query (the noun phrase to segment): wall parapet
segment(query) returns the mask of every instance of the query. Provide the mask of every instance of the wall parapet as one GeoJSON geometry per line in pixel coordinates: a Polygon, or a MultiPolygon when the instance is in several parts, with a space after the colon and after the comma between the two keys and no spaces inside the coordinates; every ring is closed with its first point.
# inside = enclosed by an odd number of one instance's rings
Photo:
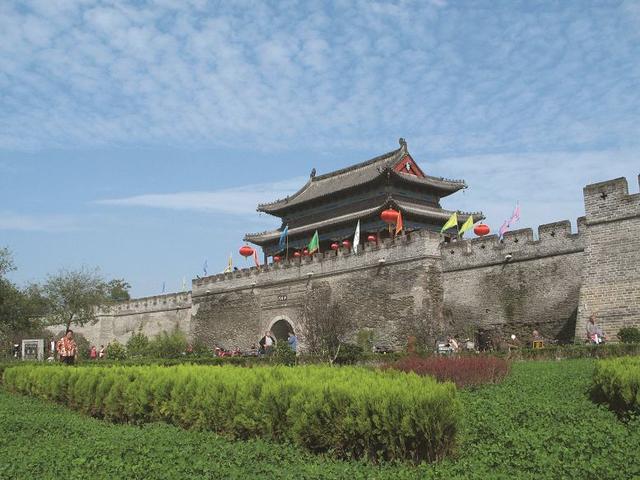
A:
{"type": "MultiPolygon", "coordinates": [[[[640,193],[633,194],[629,194],[628,183],[625,177],[620,178],[588,185],[583,190],[586,216],[588,224],[606,223],[623,220],[640,216],[640,193]]],[[[640,186],[640,174],[637,179],[640,186]]]]}
{"type": "Polygon", "coordinates": [[[527,228],[506,232],[501,242],[497,235],[493,235],[465,240],[454,241],[441,244],[441,253],[443,265],[443,271],[455,271],[523,261],[541,258],[583,252],[585,246],[583,235],[585,224],[584,216],[577,220],[578,233],[572,233],[570,220],[566,220],[540,225],[537,230],[538,239],[534,238],[533,229],[527,228]]]}
{"type": "Polygon", "coordinates": [[[193,280],[192,284],[193,298],[231,289],[258,287],[262,284],[278,282],[298,281],[305,278],[310,279],[318,276],[338,274],[349,271],[367,268],[381,268],[386,265],[429,257],[439,258],[439,245],[443,237],[438,233],[424,230],[411,232],[406,235],[384,240],[377,244],[365,244],[361,253],[355,254],[341,247],[338,251],[330,251],[308,257],[285,260],[260,267],[252,267],[229,273],[223,273],[193,280]]]}
{"type": "Polygon", "coordinates": [[[185,292],[171,293],[146,297],[137,298],[107,306],[101,307],[98,313],[99,316],[122,316],[135,314],[157,312],[161,311],[185,309],[191,308],[191,292],[185,292]]]}

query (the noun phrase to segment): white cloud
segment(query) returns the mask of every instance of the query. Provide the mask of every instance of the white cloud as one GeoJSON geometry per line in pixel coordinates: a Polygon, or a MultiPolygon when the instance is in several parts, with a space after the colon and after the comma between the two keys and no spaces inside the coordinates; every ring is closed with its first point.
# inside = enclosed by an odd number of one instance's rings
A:
{"type": "Polygon", "coordinates": [[[79,226],[76,218],[68,215],[28,215],[5,211],[0,211],[0,230],[17,231],[42,232],[62,232],[78,230],[79,226]]]}
{"type": "Polygon", "coordinates": [[[606,6],[593,10],[576,7],[521,11],[508,2],[494,8],[440,1],[352,2],[329,4],[302,1],[228,5],[218,10],[203,2],[58,2],[34,1],[0,3],[0,149],[27,149],[114,144],[200,146],[231,146],[241,144],[257,150],[339,147],[366,149],[390,134],[418,140],[435,153],[600,147],[610,145],[638,145],[640,127],[634,117],[640,106],[637,30],[629,12],[638,10],[630,3],[606,6]]]}
{"type": "Polygon", "coordinates": [[[222,213],[233,215],[256,215],[256,208],[259,203],[264,203],[282,198],[295,192],[306,182],[305,178],[300,177],[272,183],[255,184],[207,192],[183,192],[159,194],[144,194],[123,198],[98,200],[94,203],[104,205],[134,207],[142,207],[222,213]]]}

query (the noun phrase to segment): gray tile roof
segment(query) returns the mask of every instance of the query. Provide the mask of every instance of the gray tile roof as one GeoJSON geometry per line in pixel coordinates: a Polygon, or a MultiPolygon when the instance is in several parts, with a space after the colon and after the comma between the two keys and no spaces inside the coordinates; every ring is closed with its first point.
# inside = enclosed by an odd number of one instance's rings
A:
{"type": "MultiPolygon", "coordinates": [[[[299,191],[288,197],[274,202],[258,205],[258,211],[269,213],[276,213],[290,207],[327,196],[336,192],[371,182],[381,176],[387,168],[392,168],[408,154],[406,142],[400,138],[400,148],[364,162],[325,174],[317,176],[311,176],[309,180],[299,191]]],[[[463,180],[448,180],[443,178],[427,176],[423,178],[408,174],[393,172],[394,177],[410,183],[426,186],[439,191],[444,196],[466,187],[463,180]]]]}
{"type": "MultiPolygon", "coordinates": [[[[388,207],[390,203],[395,204],[401,211],[442,222],[443,225],[452,214],[454,212],[440,208],[427,206],[394,199],[390,197],[382,202],[379,206],[369,208],[324,220],[289,229],[289,235],[294,236],[301,233],[308,233],[317,230],[322,231],[322,229],[349,222],[355,222],[359,219],[363,219],[379,212],[388,207]]],[[[281,233],[281,229],[245,235],[244,240],[260,245],[271,242],[278,239],[281,233]]],[[[481,212],[462,212],[458,211],[458,222],[462,223],[472,214],[476,220],[480,220],[484,218],[481,212]]]]}

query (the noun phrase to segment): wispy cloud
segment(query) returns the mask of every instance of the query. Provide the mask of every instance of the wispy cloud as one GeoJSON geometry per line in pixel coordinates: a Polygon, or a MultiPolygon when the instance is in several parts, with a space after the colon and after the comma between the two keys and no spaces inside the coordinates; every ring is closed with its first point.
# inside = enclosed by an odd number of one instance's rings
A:
{"type": "Polygon", "coordinates": [[[293,147],[369,149],[383,138],[404,136],[433,153],[538,150],[638,145],[640,96],[636,81],[640,73],[637,10],[633,2],[604,4],[586,9],[580,0],[535,4],[477,2],[413,1],[294,2],[226,3],[224,10],[202,1],[124,2],[54,2],[31,0],[0,2],[0,149],[26,149],[113,144],[199,146],[242,146],[269,150],[293,147]]]}
{"type": "Polygon", "coordinates": [[[144,194],[123,198],[98,200],[93,203],[104,205],[132,207],[144,207],[207,212],[215,212],[227,214],[256,215],[256,208],[258,204],[282,198],[295,192],[307,181],[303,176],[273,183],[254,184],[237,187],[206,192],[182,192],[159,194],[144,194]]]}
{"type": "Polygon", "coordinates": [[[42,232],[51,232],[55,233],[79,230],[80,227],[76,218],[68,215],[30,215],[4,211],[0,211],[0,230],[15,231],[42,232]]]}

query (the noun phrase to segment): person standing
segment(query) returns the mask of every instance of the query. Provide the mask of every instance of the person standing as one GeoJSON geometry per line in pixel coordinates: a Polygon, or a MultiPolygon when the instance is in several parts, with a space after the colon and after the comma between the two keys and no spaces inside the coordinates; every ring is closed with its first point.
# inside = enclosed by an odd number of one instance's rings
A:
{"type": "Polygon", "coordinates": [[[288,344],[291,349],[294,353],[298,351],[297,350],[298,342],[297,337],[294,332],[289,332],[288,339],[288,344]]]}
{"type": "Polygon", "coordinates": [[[91,360],[96,360],[97,356],[97,350],[95,346],[92,346],[90,350],[89,356],[91,360]]]}
{"type": "Polygon", "coordinates": [[[77,346],[75,341],[73,338],[73,331],[70,329],[68,329],[64,337],[59,341],[58,346],[59,349],[58,352],[62,362],[68,365],[74,365],[77,353],[77,346]]]}
{"type": "Polygon", "coordinates": [[[100,348],[98,355],[99,360],[100,359],[104,359],[105,355],[105,349],[104,345],[101,345],[100,348]]]}

